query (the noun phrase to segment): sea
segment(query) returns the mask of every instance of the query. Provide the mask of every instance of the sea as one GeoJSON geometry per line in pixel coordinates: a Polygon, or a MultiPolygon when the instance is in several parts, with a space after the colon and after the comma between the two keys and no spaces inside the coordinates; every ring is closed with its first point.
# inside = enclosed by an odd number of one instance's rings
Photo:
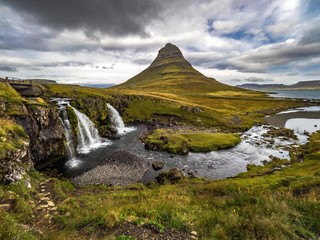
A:
{"type": "Polygon", "coordinates": [[[308,99],[320,99],[320,90],[270,90],[268,95],[272,97],[287,98],[291,98],[308,99]]]}

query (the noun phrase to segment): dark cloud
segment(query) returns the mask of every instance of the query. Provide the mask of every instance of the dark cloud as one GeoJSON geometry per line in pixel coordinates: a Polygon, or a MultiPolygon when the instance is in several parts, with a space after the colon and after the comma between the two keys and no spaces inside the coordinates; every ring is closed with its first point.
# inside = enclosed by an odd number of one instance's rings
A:
{"type": "Polygon", "coordinates": [[[33,19],[36,23],[61,31],[65,29],[74,30],[79,29],[83,30],[89,35],[94,38],[99,38],[99,34],[106,34],[115,36],[136,35],[146,35],[145,26],[153,19],[157,18],[157,14],[161,5],[161,1],[153,0],[89,0],[53,0],[49,1],[39,0],[3,0],[3,3],[19,12],[30,16],[29,20],[33,19]]]}
{"type": "Polygon", "coordinates": [[[305,31],[302,38],[301,37],[300,44],[304,45],[303,44],[319,43],[320,41],[320,22],[317,24],[316,24],[305,31]]]}
{"type": "Polygon", "coordinates": [[[63,62],[52,62],[39,65],[37,66],[42,67],[80,67],[87,66],[94,67],[94,64],[91,62],[74,61],[65,61],[63,62]]]}
{"type": "Polygon", "coordinates": [[[0,66],[0,71],[11,72],[18,72],[17,68],[8,66],[0,66]]]}

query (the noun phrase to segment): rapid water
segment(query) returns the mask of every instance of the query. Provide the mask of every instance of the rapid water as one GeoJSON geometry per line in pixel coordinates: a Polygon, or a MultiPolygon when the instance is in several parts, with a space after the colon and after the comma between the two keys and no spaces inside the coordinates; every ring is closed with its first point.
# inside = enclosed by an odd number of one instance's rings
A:
{"type": "Polygon", "coordinates": [[[62,122],[65,132],[66,140],[66,147],[68,156],[68,160],[66,164],[69,168],[73,168],[78,167],[82,162],[78,155],[81,154],[87,154],[95,149],[112,144],[111,142],[105,139],[100,138],[98,131],[91,120],[84,114],[79,111],[75,108],[70,106],[70,99],[53,99],[52,101],[56,102],[59,107],[60,113],[60,118],[62,122]],[[75,147],[74,140],[74,136],[75,136],[68,118],[67,109],[68,107],[72,108],[75,113],[77,117],[78,125],[78,145],[79,146],[75,147]]]}
{"type": "Polygon", "coordinates": [[[78,145],[77,149],[78,153],[88,153],[93,149],[95,149],[99,147],[103,144],[104,145],[94,124],[87,116],[76,109],[76,108],[72,107],[77,117],[78,121],[78,145]]]}
{"type": "Polygon", "coordinates": [[[121,117],[119,113],[113,106],[108,103],[107,102],[107,106],[110,112],[109,116],[110,116],[111,125],[117,129],[117,133],[120,135],[123,135],[133,131],[136,130],[134,127],[125,127],[125,125],[122,118],[121,117]]]}

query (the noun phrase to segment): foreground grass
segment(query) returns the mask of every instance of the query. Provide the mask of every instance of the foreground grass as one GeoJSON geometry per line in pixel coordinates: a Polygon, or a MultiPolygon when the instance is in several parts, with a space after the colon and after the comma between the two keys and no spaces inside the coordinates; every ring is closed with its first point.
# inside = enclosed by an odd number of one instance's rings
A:
{"type": "MultiPolygon", "coordinates": [[[[185,179],[174,185],[155,185],[145,186],[138,184],[126,187],[87,186],[76,190],[69,181],[52,179],[57,211],[51,224],[50,231],[43,233],[41,237],[45,239],[64,239],[68,238],[81,239],[114,239],[113,229],[119,227],[128,222],[133,222],[141,226],[146,223],[154,225],[161,232],[169,227],[184,231],[196,230],[199,234],[201,239],[316,239],[320,234],[320,197],[320,132],[313,135],[310,143],[298,149],[291,162],[277,160],[265,167],[255,167],[247,173],[242,174],[238,178],[215,181],[209,181],[198,179],[185,179]],[[284,164],[288,166],[277,171],[267,173],[271,169],[284,164]],[[295,162],[303,156],[304,162],[295,162]]],[[[21,224],[32,226],[32,220],[34,195],[40,183],[47,178],[34,172],[31,176],[33,189],[29,190],[22,183],[14,185],[0,187],[0,199],[15,199],[16,203],[7,213],[0,209],[0,239],[36,239],[40,237],[39,233],[21,227],[21,224]]]]}
{"type": "Polygon", "coordinates": [[[219,133],[213,133],[197,131],[185,130],[175,130],[161,129],[157,129],[145,139],[146,146],[152,149],[157,150],[167,151],[171,153],[186,153],[190,151],[193,152],[207,152],[219,149],[229,148],[234,146],[238,144],[241,140],[239,135],[235,134],[219,133]]]}

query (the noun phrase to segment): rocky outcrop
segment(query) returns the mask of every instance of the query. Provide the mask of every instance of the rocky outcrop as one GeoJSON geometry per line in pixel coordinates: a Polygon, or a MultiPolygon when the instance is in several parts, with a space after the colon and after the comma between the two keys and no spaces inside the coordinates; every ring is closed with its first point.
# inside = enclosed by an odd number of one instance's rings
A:
{"type": "Polygon", "coordinates": [[[33,163],[31,159],[29,148],[29,142],[26,140],[24,140],[20,147],[21,148],[16,149],[8,150],[5,157],[0,161],[0,183],[2,183],[7,184],[16,182],[22,179],[23,179],[27,172],[33,168],[33,163]]]}
{"type": "Polygon", "coordinates": [[[26,106],[27,115],[14,115],[13,117],[17,123],[21,125],[24,128],[30,139],[30,152],[32,161],[35,163],[36,168],[41,168],[50,164],[64,157],[66,153],[64,142],[65,141],[64,130],[61,122],[59,118],[59,113],[55,106],[27,105],[26,106]]]}

